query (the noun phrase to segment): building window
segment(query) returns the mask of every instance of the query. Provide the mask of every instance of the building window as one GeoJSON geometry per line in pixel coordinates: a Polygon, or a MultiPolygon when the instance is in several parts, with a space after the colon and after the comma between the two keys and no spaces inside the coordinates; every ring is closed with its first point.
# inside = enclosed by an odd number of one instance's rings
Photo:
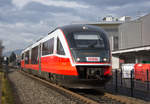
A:
{"type": "Polygon", "coordinates": [[[57,54],[61,55],[65,55],[64,49],[58,37],[57,40],[57,54]]]}
{"type": "Polygon", "coordinates": [[[54,38],[50,39],[47,41],[43,43],[42,48],[42,55],[44,55],[53,54],[54,44],[54,38]]]}
{"type": "Polygon", "coordinates": [[[113,50],[118,50],[118,36],[114,36],[113,39],[113,50]]]}
{"type": "Polygon", "coordinates": [[[28,50],[25,54],[25,64],[29,64],[29,52],[28,50]]]}
{"type": "Polygon", "coordinates": [[[38,64],[38,46],[37,46],[33,48],[32,47],[31,60],[31,64],[38,64]]]}

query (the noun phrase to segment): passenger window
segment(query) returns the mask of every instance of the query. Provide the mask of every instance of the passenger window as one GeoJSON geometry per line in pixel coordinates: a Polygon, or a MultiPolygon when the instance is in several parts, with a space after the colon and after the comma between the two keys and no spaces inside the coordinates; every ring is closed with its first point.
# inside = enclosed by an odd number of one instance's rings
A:
{"type": "Polygon", "coordinates": [[[59,39],[57,37],[57,54],[61,55],[65,55],[65,53],[62,45],[59,39]]]}
{"type": "Polygon", "coordinates": [[[25,64],[29,64],[29,52],[28,50],[25,54],[25,64]]]}
{"type": "Polygon", "coordinates": [[[54,38],[50,39],[43,43],[42,48],[42,55],[46,55],[51,54],[53,53],[54,45],[54,38]]]}
{"type": "Polygon", "coordinates": [[[38,46],[37,46],[33,48],[32,47],[31,60],[31,64],[38,64],[38,46]]]}

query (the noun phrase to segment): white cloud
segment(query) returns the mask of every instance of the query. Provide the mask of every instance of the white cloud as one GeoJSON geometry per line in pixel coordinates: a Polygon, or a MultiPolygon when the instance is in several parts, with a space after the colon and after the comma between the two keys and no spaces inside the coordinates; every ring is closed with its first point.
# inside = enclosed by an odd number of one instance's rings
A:
{"type": "Polygon", "coordinates": [[[74,16],[73,14],[67,13],[52,13],[52,14],[55,18],[52,19],[48,18],[42,20],[37,23],[23,22],[17,22],[10,24],[12,23],[0,23],[0,34],[1,32],[0,39],[4,41],[3,42],[5,47],[5,51],[12,51],[16,49],[22,49],[34,42],[40,38],[47,35],[50,31],[57,27],[64,25],[66,25],[72,22],[73,21],[81,21],[86,20],[78,16],[74,16]]]}
{"type": "Polygon", "coordinates": [[[105,9],[111,11],[109,10],[113,11],[118,10],[122,7],[118,6],[110,6],[105,9]]]}
{"type": "Polygon", "coordinates": [[[89,8],[89,5],[86,5],[80,4],[74,1],[64,1],[50,0],[12,0],[12,3],[17,6],[17,7],[22,8],[29,3],[34,2],[40,3],[44,5],[51,6],[63,7],[70,8],[89,8]]]}
{"type": "Polygon", "coordinates": [[[85,19],[79,16],[72,15],[68,13],[52,13],[53,16],[56,17],[55,20],[56,18],[55,22],[56,20],[55,24],[58,28],[58,26],[66,25],[70,24],[75,21],[85,21],[85,19]]]}
{"type": "Polygon", "coordinates": [[[12,51],[16,49],[22,49],[29,45],[30,44],[34,42],[41,37],[45,35],[47,35],[47,33],[46,33],[48,30],[48,26],[44,24],[42,26],[40,23],[34,24],[27,23],[23,23],[19,22],[21,23],[8,24],[4,24],[0,23],[0,31],[1,35],[0,36],[0,40],[4,41],[3,42],[4,47],[5,45],[5,52],[8,51],[12,51]]]}
{"type": "Polygon", "coordinates": [[[99,18],[101,18],[109,14],[113,16],[117,16],[118,17],[124,15],[128,15],[132,16],[136,15],[136,12],[140,10],[140,11],[149,12],[149,8],[150,2],[145,0],[141,2],[132,2],[128,0],[123,4],[121,4],[118,2],[115,3],[113,2],[106,3],[108,2],[108,0],[104,1],[94,0],[73,0],[41,0],[12,0],[10,1],[14,4],[12,5],[7,5],[8,3],[5,4],[8,6],[0,7],[0,36],[0,40],[3,40],[5,46],[7,51],[9,51],[20,48],[21,49],[45,35],[56,27],[72,23],[74,21],[99,21],[99,18]],[[30,5],[28,6],[29,3],[34,3],[34,5],[30,5]],[[41,7],[38,5],[42,3],[41,7]],[[47,11],[44,10],[46,9],[47,11]]]}
{"type": "Polygon", "coordinates": [[[12,0],[12,3],[18,7],[21,8],[26,5],[30,2],[32,2],[32,0],[12,0]]]}

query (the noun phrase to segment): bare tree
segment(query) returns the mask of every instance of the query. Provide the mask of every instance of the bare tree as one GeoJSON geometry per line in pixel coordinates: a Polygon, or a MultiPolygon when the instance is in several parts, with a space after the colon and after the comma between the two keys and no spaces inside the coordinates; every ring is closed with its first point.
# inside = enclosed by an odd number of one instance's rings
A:
{"type": "Polygon", "coordinates": [[[2,45],[2,41],[0,39],[0,57],[2,57],[2,53],[4,46],[2,45]]]}
{"type": "Polygon", "coordinates": [[[0,66],[2,62],[2,54],[4,47],[2,44],[2,41],[0,39],[0,66]]]}

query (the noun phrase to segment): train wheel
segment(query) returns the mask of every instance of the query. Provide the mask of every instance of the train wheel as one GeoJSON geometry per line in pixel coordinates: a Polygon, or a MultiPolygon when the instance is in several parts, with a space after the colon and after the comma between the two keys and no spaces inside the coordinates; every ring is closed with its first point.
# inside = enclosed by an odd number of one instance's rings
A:
{"type": "Polygon", "coordinates": [[[57,84],[57,85],[61,85],[61,82],[58,80],[56,75],[54,74],[49,73],[49,78],[51,82],[57,84]]]}
{"type": "Polygon", "coordinates": [[[57,85],[61,86],[61,81],[59,80],[57,80],[57,85]]]}
{"type": "Polygon", "coordinates": [[[49,73],[49,78],[51,82],[56,84],[56,79],[54,74],[49,73]]]}
{"type": "Polygon", "coordinates": [[[49,76],[49,80],[53,83],[53,77],[51,73],[49,73],[48,78],[49,76]]]}
{"type": "Polygon", "coordinates": [[[57,84],[57,79],[56,75],[53,75],[53,79],[55,84],[57,84]]]}

